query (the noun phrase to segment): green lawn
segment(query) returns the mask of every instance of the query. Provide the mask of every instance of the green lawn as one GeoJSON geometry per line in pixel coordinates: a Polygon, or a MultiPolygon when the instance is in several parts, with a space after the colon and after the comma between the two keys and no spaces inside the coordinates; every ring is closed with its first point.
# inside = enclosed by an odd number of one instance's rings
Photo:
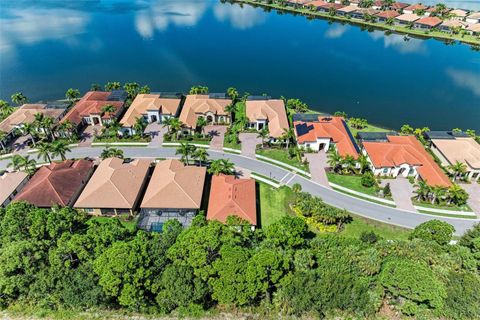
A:
{"type": "Polygon", "coordinates": [[[239,143],[229,143],[225,141],[224,140],[224,144],[223,147],[228,148],[234,149],[237,150],[241,150],[241,144],[239,143]]]}
{"type": "Polygon", "coordinates": [[[387,240],[404,240],[408,239],[410,231],[407,229],[368,219],[358,216],[352,214],[353,220],[348,224],[344,226],[344,230],[341,231],[340,234],[346,237],[359,238],[362,232],[367,231],[373,231],[379,235],[383,238],[387,240]]]}
{"type": "Polygon", "coordinates": [[[466,204],[462,206],[457,206],[453,205],[449,206],[445,205],[433,205],[430,203],[423,202],[419,202],[415,200],[412,200],[413,204],[415,205],[424,207],[428,208],[445,210],[458,211],[464,211],[469,212],[474,211],[466,204]]]}
{"type": "Polygon", "coordinates": [[[293,200],[293,191],[288,187],[284,186],[280,188],[276,189],[266,184],[261,182],[257,182],[260,204],[260,222],[262,227],[265,227],[273,223],[278,220],[283,216],[284,216],[293,212],[290,209],[289,205],[293,200]]]}
{"type": "Polygon", "coordinates": [[[362,129],[358,129],[354,128],[349,125],[348,125],[351,132],[354,137],[356,137],[358,132],[360,131],[363,132],[379,132],[392,131],[392,130],[380,127],[374,125],[368,124],[367,127],[366,127],[362,129]]]}
{"type": "Polygon", "coordinates": [[[377,196],[375,187],[371,187],[369,188],[362,186],[361,181],[361,176],[342,175],[329,172],[328,171],[327,176],[329,181],[336,184],[352,190],[356,191],[373,196],[377,196]]]}
{"type": "Polygon", "coordinates": [[[255,153],[269,158],[275,160],[282,162],[308,172],[309,172],[309,170],[308,165],[301,163],[296,159],[298,158],[290,158],[289,155],[288,151],[285,149],[257,149],[255,153]]]}
{"type": "Polygon", "coordinates": [[[126,137],[119,138],[115,137],[110,138],[106,137],[95,137],[93,141],[93,142],[98,143],[121,143],[126,142],[124,143],[131,142],[150,142],[151,140],[152,139],[148,136],[143,137],[135,136],[130,136],[126,137]]]}
{"type": "Polygon", "coordinates": [[[136,227],[137,222],[137,218],[133,218],[132,220],[128,220],[128,222],[125,218],[121,217],[105,217],[97,216],[93,216],[89,219],[94,220],[96,220],[102,223],[103,222],[107,220],[114,219],[118,219],[122,224],[122,225],[130,231],[134,231],[136,227]]]}

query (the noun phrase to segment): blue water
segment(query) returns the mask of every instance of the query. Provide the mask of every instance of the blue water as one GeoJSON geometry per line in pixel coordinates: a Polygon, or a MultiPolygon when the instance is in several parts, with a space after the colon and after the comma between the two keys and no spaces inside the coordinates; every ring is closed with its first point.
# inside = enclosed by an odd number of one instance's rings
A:
{"type": "MultiPolygon", "coordinates": [[[[104,83],[108,81],[134,81],[148,85],[155,91],[187,91],[190,86],[197,84],[208,85],[212,91],[223,91],[230,86],[255,94],[267,93],[272,96],[300,97],[317,110],[329,112],[343,110],[354,116],[366,117],[370,122],[396,129],[406,122],[416,126],[428,126],[433,129],[472,128],[480,131],[480,54],[466,45],[448,46],[436,40],[404,40],[404,36],[363,31],[358,27],[267,11],[260,8],[227,4],[212,0],[92,1],[0,1],[0,97],[6,99],[15,91],[21,91],[32,100],[62,98],[69,86],[86,91],[92,83],[104,83]]],[[[469,1],[452,1],[462,3],[461,7],[468,7],[469,1]]]]}

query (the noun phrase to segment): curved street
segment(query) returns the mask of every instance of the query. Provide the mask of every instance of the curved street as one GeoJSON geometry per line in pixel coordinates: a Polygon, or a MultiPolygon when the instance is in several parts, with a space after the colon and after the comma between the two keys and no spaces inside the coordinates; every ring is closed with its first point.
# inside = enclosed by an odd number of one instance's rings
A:
{"type": "MultiPolygon", "coordinates": [[[[240,155],[234,154],[208,149],[209,156],[212,160],[223,158],[231,160],[237,166],[252,171],[279,181],[287,181],[286,185],[291,186],[297,182],[301,185],[303,190],[321,198],[327,203],[336,207],[345,209],[355,214],[371,219],[386,223],[408,228],[413,228],[419,224],[432,219],[437,219],[445,221],[454,226],[458,235],[462,234],[467,230],[480,221],[480,219],[470,219],[443,217],[407,211],[378,204],[347,195],[320,185],[299,175],[295,175],[290,171],[269,163],[240,155]],[[285,179],[288,174],[289,179],[285,179]]],[[[126,157],[137,158],[179,158],[175,148],[159,147],[121,147],[115,146],[115,148],[122,149],[126,157]]],[[[67,154],[67,158],[99,157],[104,147],[77,147],[67,154]]],[[[10,159],[0,160],[0,169],[6,169],[10,159]]],[[[35,153],[30,156],[36,158],[35,153]]]]}

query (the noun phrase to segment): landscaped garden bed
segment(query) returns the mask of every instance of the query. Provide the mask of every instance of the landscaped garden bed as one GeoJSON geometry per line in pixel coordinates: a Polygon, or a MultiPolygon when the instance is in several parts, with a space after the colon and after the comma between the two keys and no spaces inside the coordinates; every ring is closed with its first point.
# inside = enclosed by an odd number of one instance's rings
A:
{"type": "Polygon", "coordinates": [[[297,168],[302,170],[306,172],[309,172],[308,164],[299,161],[297,157],[292,155],[287,149],[273,148],[259,148],[256,150],[256,154],[278,161],[297,168]]]}

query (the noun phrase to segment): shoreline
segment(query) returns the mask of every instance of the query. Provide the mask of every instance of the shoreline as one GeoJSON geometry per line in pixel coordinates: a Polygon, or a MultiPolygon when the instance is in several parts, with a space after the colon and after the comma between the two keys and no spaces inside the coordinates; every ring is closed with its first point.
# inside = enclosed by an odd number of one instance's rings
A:
{"type": "Polygon", "coordinates": [[[440,31],[429,31],[413,29],[397,25],[390,25],[378,22],[368,22],[364,20],[335,15],[318,11],[314,12],[308,9],[291,7],[287,5],[284,7],[274,3],[269,4],[252,0],[229,0],[226,2],[237,3],[241,5],[246,4],[256,7],[279,10],[279,11],[296,15],[301,15],[309,19],[317,19],[326,20],[343,23],[342,22],[363,28],[372,28],[383,31],[425,40],[430,39],[434,39],[443,42],[447,45],[457,42],[461,44],[465,44],[470,46],[474,50],[480,49],[480,39],[479,39],[472,35],[467,35],[468,39],[462,38],[461,35],[457,35],[440,31]]]}

